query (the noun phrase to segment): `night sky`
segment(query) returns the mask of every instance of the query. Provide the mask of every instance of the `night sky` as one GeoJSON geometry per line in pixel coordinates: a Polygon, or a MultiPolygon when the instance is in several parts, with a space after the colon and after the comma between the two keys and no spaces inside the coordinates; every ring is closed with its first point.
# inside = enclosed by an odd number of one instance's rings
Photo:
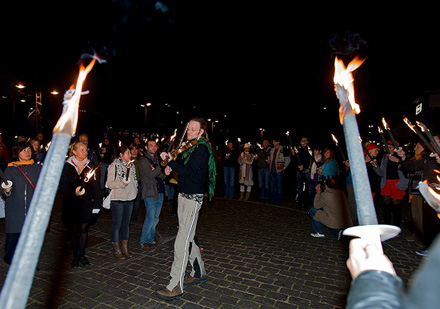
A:
{"type": "Polygon", "coordinates": [[[431,15],[435,10],[429,7],[361,7],[326,5],[246,1],[118,1],[71,1],[2,5],[0,11],[1,57],[0,66],[2,117],[0,130],[12,134],[35,130],[19,112],[32,105],[33,99],[17,108],[17,132],[11,133],[11,110],[14,84],[20,81],[26,84],[28,94],[40,89],[43,95],[43,130],[50,133],[61,111],[62,94],[54,98],[48,93],[54,88],[62,93],[77,80],[79,55],[95,51],[106,59],[108,63],[95,65],[84,86],[92,93],[82,99],[78,133],[86,132],[100,138],[106,127],[144,132],[171,132],[194,115],[219,120],[214,129],[214,141],[240,138],[256,142],[261,137],[259,128],[264,128],[266,137],[280,136],[284,139],[287,129],[291,132],[292,140],[297,143],[301,135],[307,135],[316,143],[331,143],[331,132],[342,138],[342,128],[338,120],[338,102],[333,89],[333,66],[335,54],[348,62],[356,53],[368,58],[354,74],[357,103],[362,107],[358,120],[363,139],[377,139],[376,129],[369,135],[368,124],[378,125],[385,116],[399,139],[413,138],[401,119],[404,114],[413,120],[420,119],[428,123],[432,130],[440,130],[435,121],[436,111],[428,112],[428,92],[440,89],[440,70],[439,25],[431,15]],[[424,103],[424,113],[414,118],[416,100],[424,103]],[[143,104],[149,100],[153,105],[149,108],[146,130],[143,104]]]}

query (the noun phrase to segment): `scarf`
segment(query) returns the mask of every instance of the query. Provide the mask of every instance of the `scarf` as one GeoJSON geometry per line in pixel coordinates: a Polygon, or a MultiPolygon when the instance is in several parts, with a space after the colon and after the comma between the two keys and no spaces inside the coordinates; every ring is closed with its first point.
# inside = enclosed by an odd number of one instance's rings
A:
{"type": "MultiPolygon", "coordinates": [[[[117,158],[116,160],[115,158],[115,166],[117,173],[117,174],[120,178],[121,179],[126,179],[127,170],[128,162],[123,161],[121,158],[117,158]]],[[[135,183],[137,183],[137,180],[136,173],[133,173],[134,177],[135,183]]],[[[130,168],[133,169],[135,168],[134,164],[132,164],[130,168]]]]}
{"type": "Polygon", "coordinates": [[[34,163],[34,160],[32,159],[28,161],[17,161],[11,162],[7,165],[13,167],[11,166],[24,165],[30,165],[34,163]]]}
{"type": "Polygon", "coordinates": [[[211,147],[204,137],[200,137],[196,145],[188,149],[187,151],[183,152],[182,157],[184,161],[185,166],[186,165],[192,152],[201,144],[206,145],[207,149],[208,147],[209,155],[208,165],[209,167],[209,199],[211,202],[213,195],[214,197],[214,192],[216,181],[216,172],[214,155],[213,155],[211,147]]]}

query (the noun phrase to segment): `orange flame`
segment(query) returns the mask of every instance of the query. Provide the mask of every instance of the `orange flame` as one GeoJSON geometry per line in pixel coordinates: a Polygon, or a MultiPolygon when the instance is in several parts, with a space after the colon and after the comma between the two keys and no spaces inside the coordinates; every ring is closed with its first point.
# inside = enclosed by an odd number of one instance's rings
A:
{"type": "Polygon", "coordinates": [[[77,82],[76,87],[74,91],[71,90],[66,92],[63,103],[64,105],[63,112],[57,123],[54,128],[53,133],[58,133],[63,132],[67,133],[66,130],[69,130],[72,137],[76,131],[77,122],[78,118],[78,112],[79,102],[82,90],[83,84],[88,74],[93,67],[96,61],[96,57],[94,57],[89,64],[85,68],[81,63],[77,82]]]}
{"type": "Polygon", "coordinates": [[[84,182],[88,182],[94,174],[96,170],[96,168],[92,169],[87,173],[85,179],[84,177],[84,182]]]}
{"type": "Polygon", "coordinates": [[[332,134],[331,133],[332,138],[337,145],[338,143],[338,141],[336,137],[332,134]]]}
{"type": "Polygon", "coordinates": [[[415,125],[411,124],[411,123],[406,116],[405,118],[404,116],[403,120],[411,130],[415,133],[416,133],[416,130],[414,129],[415,125]]]}
{"type": "MultiPolygon", "coordinates": [[[[334,84],[342,87],[347,90],[349,102],[353,111],[357,114],[361,113],[359,105],[355,102],[354,93],[354,87],[353,83],[354,79],[352,73],[354,71],[364,62],[365,58],[363,59],[356,57],[351,61],[347,67],[345,67],[344,63],[336,57],[335,60],[335,65],[334,84]]],[[[341,115],[341,109],[340,112],[341,115]]]]}
{"type": "Polygon", "coordinates": [[[170,142],[174,140],[177,134],[177,127],[174,131],[174,133],[170,138],[170,142]]]}
{"type": "Polygon", "coordinates": [[[382,118],[382,122],[385,130],[390,130],[390,129],[386,121],[385,122],[385,118],[382,118]]]}

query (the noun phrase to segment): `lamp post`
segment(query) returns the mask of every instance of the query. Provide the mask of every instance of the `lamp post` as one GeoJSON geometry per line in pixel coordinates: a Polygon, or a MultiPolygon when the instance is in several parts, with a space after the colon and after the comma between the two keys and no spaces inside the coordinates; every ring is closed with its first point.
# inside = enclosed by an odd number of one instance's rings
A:
{"type": "Polygon", "coordinates": [[[263,128],[259,128],[259,129],[261,133],[261,141],[263,141],[263,134],[265,133],[262,133],[266,130],[263,128]]]}
{"type": "Polygon", "coordinates": [[[147,107],[150,106],[151,106],[151,102],[148,102],[148,100],[145,104],[141,104],[140,106],[145,108],[145,120],[144,124],[146,128],[147,122],[147,107]]]}

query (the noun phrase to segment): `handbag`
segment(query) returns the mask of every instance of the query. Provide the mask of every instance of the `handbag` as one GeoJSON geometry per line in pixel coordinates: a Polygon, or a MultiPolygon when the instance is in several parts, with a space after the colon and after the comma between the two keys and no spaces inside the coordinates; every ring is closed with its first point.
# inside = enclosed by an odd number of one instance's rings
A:
{"type": "MultiPolygon", "coordinates": [[[[103,190],[103,200],[102,204],[103,208],[108,209],[110,209],[111,197],[111,191],[113,190],[107,187],[107,181],[103,190]]],[[[116,180],[117,173],[116,166],[115,167],[115,175],[114,180],[116,180]]]]}

